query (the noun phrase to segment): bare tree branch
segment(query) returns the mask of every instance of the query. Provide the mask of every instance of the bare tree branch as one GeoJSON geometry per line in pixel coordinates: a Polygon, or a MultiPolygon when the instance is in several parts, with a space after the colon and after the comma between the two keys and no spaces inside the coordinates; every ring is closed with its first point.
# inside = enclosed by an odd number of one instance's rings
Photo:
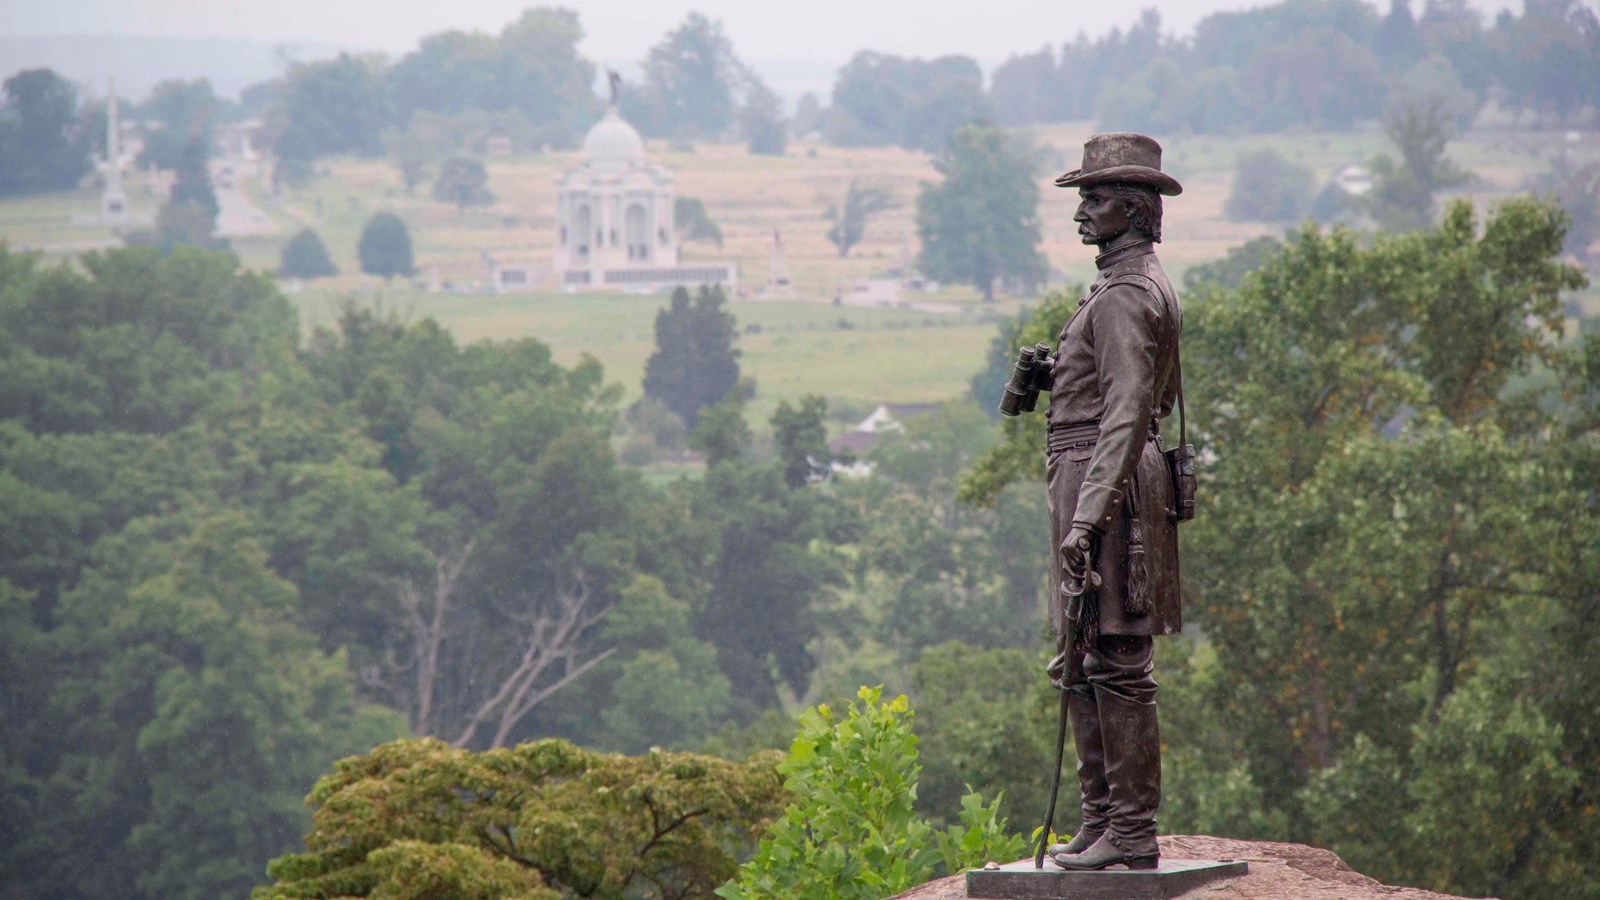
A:
{"type": "Polygon", "coordinates": [[[614,652],[609,650],[584,658],[584,639],[589,629],[604,619],[610,606],[591,606],[593,598],[587,580],[581,572],[576,574],[571,585],[561,590],[555,598],[554,609],[545,609],[524,619],[524,631],[520,641],[522,651],[517,663],[501,681],[495,693],[477,706],[452,742],[457,748],[468,745],[484,724],[494,719],[497,725],[490,746],[504,746],[515,726],[542,701],[569,684],[614,652]]]}

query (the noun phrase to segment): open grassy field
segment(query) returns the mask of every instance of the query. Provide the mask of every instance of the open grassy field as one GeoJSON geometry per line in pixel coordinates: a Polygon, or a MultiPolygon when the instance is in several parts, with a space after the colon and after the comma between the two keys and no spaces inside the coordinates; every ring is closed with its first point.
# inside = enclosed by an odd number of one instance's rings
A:
{"type": "MultiPolygon", "coordinates": [[[[54,255],[67,255],[102,246],[117,246],[120,242],[115,231],[109,226],[83,221],[99,213],[100,189],[85,188],[75,191],[0,200],[0,237],[14,249],[44,250],[54,255]]],[[[157,199],[129,186],[128,197],[132,211],[153,216],[159,204],[157,199]]]]}
{"type": "MultiPolygon", "coordinates": [[[[742,370],[757,380],[759,390],[748,415],[753,426],[763,427],[779,400],[814,393],[829,398],[832,410],[866,413],[879,402],[936,402],[960,395],[980,367],[999,318],[1020,308],[1020,302],[1008,301],[989,308],[971,304],[958,313],[934,313],[905,308],[854,307],[792,302],[739,302],[730,306],[738,322],[742,370]]],[[[639,396],[644,363],[654,347],[653,318],[667,300],[661,296],[543,294],[489,295],[451,295],[394,289],[357,298],[313,289],[292,295],[307,329],[333,323],[346,303],[354,302],[392,312],[406,319],[435,318],[464,342],[532,336],[552,346],[557,361],[570,365],[587,353],[603,361],[608,380],[622,386],[626,403],[639,396]]]]}
{"type": "MultiPolygon", "coordinates": [[[[919,185],[938,178],[929,155],[892,148],[841,148],[796,141],[781,158],[751,156],[740,144],[702,144],[689,148],[650,141],[650,160],[673,170],[678,196],[701,198],[725,235],[723,246],[694,242],[683,249],[683,260],[732,260],[739,264],[742,289],[730,306],[740,325],[745,370],[758,378],[761,391],[750,419],[759,426],[779,399],[816,392],[847,408],[868,409],[877,402],[915,402],[955,397],[982,363],[997,320],[1034,298],[1010,298],[986,307],[973,287],[958,284],[901,298],[913,308],[834,307],[830,299],[857,279],[880,276],[916,258],[914,207],[919,185]],[[883,187],[898,205],[871,221],[864,241],[842,260],[827,241],[824,210],[841,199],[853,179],[883,187]],[[774,231],[781,232],[800,301],[762,303],[754,294],[767,279],[774,231]]],[[[465,341],[533,336],[551,345],[564,363],[590,352],[604,360],[610,378],[635,396],[662,296],[530,294],[428,293],[417,288],[432,275],[468,289],[487,280],[486,260],[548,262],[556,239],[554,179],[580,160],[575,152],[488,160],[492,206],[463,211],[429,198],[426,184],[408,194],[395,168],[384,160],[324,160],[311,183],[273,195],[258,178],[240,179],[251,202],[279,225],[279,234],[233,239],[232,245],[248,269],[273,270],[282,242],[302,226],[317,229],[344,274],[307,285],[287,285],[307,328],[330,322],[344,302],[380,303],[409,317],[435,317],[465,341]],[[382,287],[358,272],[356,245],[362,222],[378,210],[397,213],[411,226],[419,274],[417,284],[382,287]]],[[[1164,165],[1187,186],[1182,196],[1168,200],[1162,258],[1173,277],[1250,239],[1283,231],[1282,226],[1231,221],[1223,213],[1242,153],[1272,148],[1312,169],[1319,182],[1337,170],[1388,150],[1381,132],[1374,128],[1352,132],[1168,139],[1164,165]]],[[[1450,145],[1449,155],[1478,176],[1465,193],[1482,204],[1523,188],[1559,152],[1600,159],[1600,135],[1498,128],[1475,131],[1450,145]]],[[[1076,165],[1089,122],[1036,128],[1030,136],[1039,147],[1043,248],[1060,284],[1091,279],[1093,250],[1079,244],[1072,218],[1077,193],[1048,186],[1054,175],[1076,165]]],[[[0,203],[0,239],[63,256],[115,239],[111,229],[72,224],[72,217],[94,211],[99,195],[88,190],[0,203]]],[[[1578,299],[1587,315],[1600,315],[1600,290],[1592,289],[1578,299]]],[[[155,203],[129,184],[136,207],[155,203]]]]}

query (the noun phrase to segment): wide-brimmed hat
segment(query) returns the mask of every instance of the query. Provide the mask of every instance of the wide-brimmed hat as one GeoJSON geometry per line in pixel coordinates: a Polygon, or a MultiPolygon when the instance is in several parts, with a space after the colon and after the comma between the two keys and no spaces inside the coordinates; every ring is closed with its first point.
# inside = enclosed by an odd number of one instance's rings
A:
{"type": "Polygon", "coordinates": [[[1183,190],[1178,181],[1160,170],[1162,148],[1153,138],[1136,133],[1119,132],[1094,134],[1085,142],[1081,167],[1065,174],[1054,180],[1057,187],[1083,187],[1111,182],[1121,182],[1148,185],[1164,195],[1179,195],[1183,190]]]}

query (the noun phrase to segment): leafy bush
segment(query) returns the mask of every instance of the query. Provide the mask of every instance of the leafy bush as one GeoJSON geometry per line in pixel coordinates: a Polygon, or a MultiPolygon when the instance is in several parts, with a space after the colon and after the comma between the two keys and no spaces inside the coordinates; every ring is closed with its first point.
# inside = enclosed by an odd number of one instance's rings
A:
{"type": "Polygon", "coordinates": [[[706,898],[735,872],[735,855],[750,844],[755,828],[775,814],[782,794],[770,753],[740,764],[698,755],[653,752],[638,758],[596,753],[553,738],[476,754],[432,739],[391,741],[366,755],[345,759],[317,783],[307,801],[316,810],[307,852],[279,857],[267,869],[276,884],[252,891],[254,900],[325,897],[552,899],[562,896],[619,898],[641,890],[684,898],[706,898]]]}
{"type": "Polygon", "coordinates": [[[913,809],[920,769],[910,707],[904,695],[882,702],[880,688],[861,687],[842,720],[825,703],[804,712],[787,760],[777,766],[793,799],[749,863],[741,868],[738,879],[717,891],[725,900],[858,898],[871,900],[896,894],[944,872],[953,872],[991,859],[1019,857],[1025,849],[1023,838],[1008,833],[995,804],[985,805],[979,795],[970,793],[961,799],[960,824],[937,830],[917,817],[913,809]]]}

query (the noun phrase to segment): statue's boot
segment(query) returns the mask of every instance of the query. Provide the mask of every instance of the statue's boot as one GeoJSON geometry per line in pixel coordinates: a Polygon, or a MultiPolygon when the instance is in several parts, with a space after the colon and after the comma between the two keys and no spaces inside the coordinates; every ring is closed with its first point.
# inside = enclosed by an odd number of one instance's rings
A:
{"type": "Polygon", "coordinates": [[[1081,796],[1081,826],[1070,842],[1050,844],[1045,853],[1050,856],[1080,853],[1092,846],[1106,831],[1109,820],[1110,793],[1105,774],[1105,757],[1100,730],[1100,723],[1092,686],[1080,682],[1068,688],[1068,703],[1078,759],[1077,770],[1081,796]]]}
{"type": "Polygon", "coordinates": [[[1106,829],[1101,839],[1079,854],[1061,854],[1055,860],[1066,868],[1095,869],[1122,863],[1132,868],[1153,868],[1160,859],[1155,816],[1160,802],[1160,739],[1155,699],[1156,685],[1153,676],[1153,645],[1148,637],[1103,637],[1098,652],[1085,661],[1086,678],[1093,689],[1104,760],[1104,776],[1109,792],[1106,829]]]}
{"type": "Polygon", "coordinates": [[[1111,834],[1106,834],[1086,850],[1076,854],[1061,854],[1053,858],[1057,864],[1066,869],[1079,870],[1097,870],[1120,864],[1132,870],[1153,870],[1159,867],[1159,854],[1151,855],[1140,855],[1129,853],[1113,843],[1111,834]]]}

